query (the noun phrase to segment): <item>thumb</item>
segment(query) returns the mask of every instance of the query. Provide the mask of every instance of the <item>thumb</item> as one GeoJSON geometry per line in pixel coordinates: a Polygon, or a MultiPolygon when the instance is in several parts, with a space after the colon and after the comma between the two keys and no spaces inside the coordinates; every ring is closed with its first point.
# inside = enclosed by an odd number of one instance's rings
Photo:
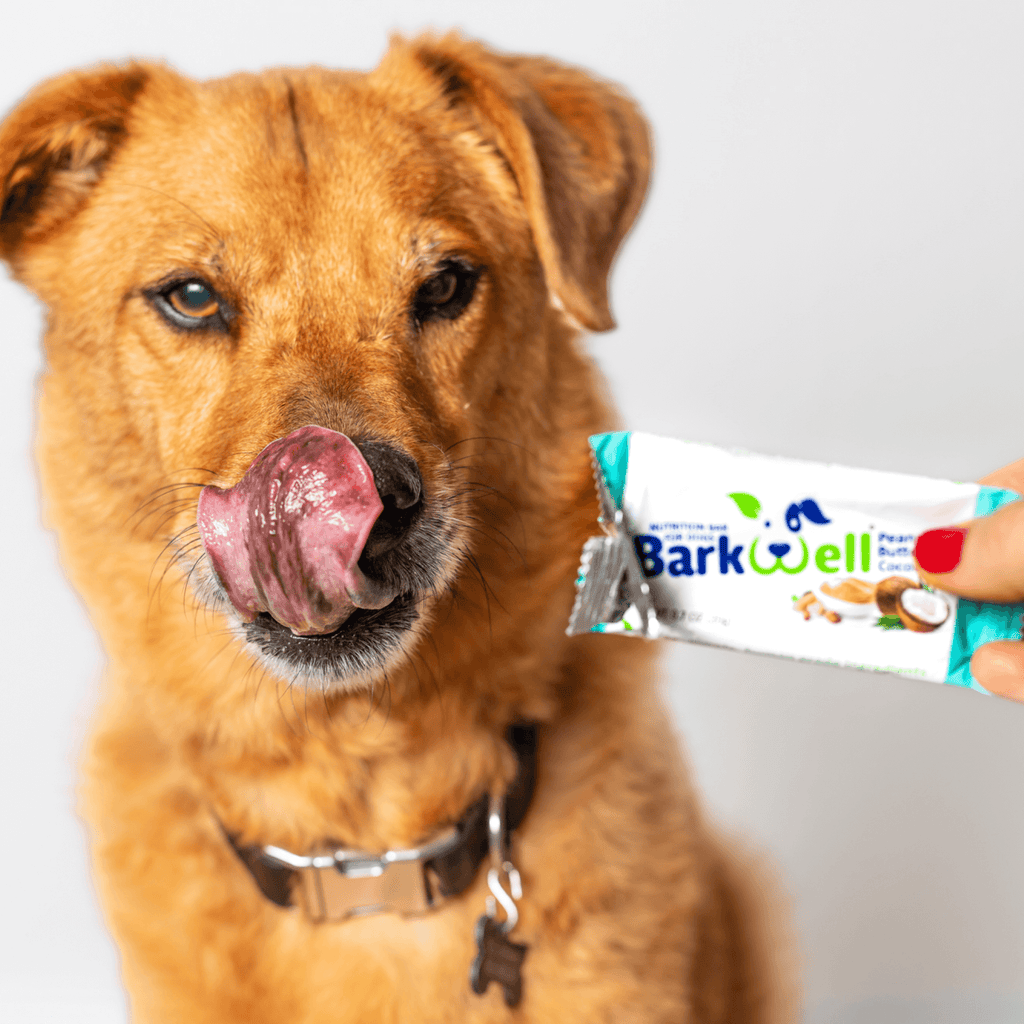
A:
{"type": "Polygon", "coordinates": [[[914,557],[923,581],[935,587],[973,600],[1010,603],[1024,600],[1024,501],[1015,501],[989,515],[958,526],[927,531],[918,537],[914,550],[914,557]]]}
{"type": "Polygon", "coordinates": [[[970,664],[970,672],[979,683],[990,691],[1004,697],[1024,703],[1024,644],[1019,641],[995,641],[983,645],[974,652],[970,664]]]}
{"type": "MultiPolygon", "coordinates": [[[[1014,603],[1024,597],[1024,501],[1016,501],[991,514],[950,529],[928,531],[918,538],[914,553],[922,579],[933,586],[971,599],[1014,603]]],[[[1019,641],[997,641],[984,644],[975,651],[970,664],[971,675],[985,688],[1004,697],[1024,703],[1024,645],[1019,641]]],[[[1020,492],[1024,491],[1024,459],[987,476],[982,482],[991,486],[1004,487],[1020,492]]]]}

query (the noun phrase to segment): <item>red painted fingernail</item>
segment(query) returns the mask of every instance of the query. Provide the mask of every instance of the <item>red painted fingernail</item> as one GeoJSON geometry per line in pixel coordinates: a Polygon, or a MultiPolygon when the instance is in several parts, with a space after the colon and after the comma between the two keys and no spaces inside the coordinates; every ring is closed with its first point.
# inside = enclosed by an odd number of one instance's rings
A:
{"type": "Polygon", "coordinates": [[[956,568],[960,561],[964,542],[967,532],[967,528],[944,528],[926,531],[917,538],[913,554],[922,569],[930,573],[947,573],[956,568]]]}

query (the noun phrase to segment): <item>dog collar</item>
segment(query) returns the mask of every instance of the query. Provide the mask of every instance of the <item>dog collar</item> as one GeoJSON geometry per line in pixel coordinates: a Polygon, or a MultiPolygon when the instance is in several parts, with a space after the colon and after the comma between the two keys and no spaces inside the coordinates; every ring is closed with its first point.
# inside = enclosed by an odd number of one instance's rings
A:
{"type": "MultiPolygon", "coordinates": [[[[281,907],[300,906],[313,922],[341,921],[349,917],[390,911],[408,915],[420,914],[463,892],[472,883],[491,846],[488,830],[490,796],[484,792],[466,811],[456,824],[423,846],[375,853],[335,847],[327,841],[307,856],[274,846],[241,845],[225,830],[226,839],[251,874],[264,896],[281,907]]],[[[518,773],[501,801],[505,847],[526,814],[535,786],[537,727],[534,723],[519,723],[509,727],[505,737],[517,755],[518,773]]]]}

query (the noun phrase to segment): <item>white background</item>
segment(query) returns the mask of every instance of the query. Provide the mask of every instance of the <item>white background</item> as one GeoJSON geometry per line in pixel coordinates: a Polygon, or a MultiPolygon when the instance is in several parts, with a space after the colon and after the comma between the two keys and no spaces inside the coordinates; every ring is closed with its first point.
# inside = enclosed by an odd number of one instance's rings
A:
{"type": "MultiPolygon", "coordinates": [[[[507,50],[550,53],[625,83],[645,107],[657,134],[658,164],[649,204],[616,269],[614,296],[620,330],[592,340],[630,427],[773,453],[969,480],[1023,455],[1020,397],[1024,366],[1024,6],[1000,2],[610,3],[353,3],[348,0],[198,4],[188,0],[142,8],[95,0],[88,3],[12,4],[3,14],[0,108],[8,108],[41,77],[102,58],[159,57],[198,77],[281,63],[372,67],[391,29],[456,25],[507,50]]],[[[803,951],[810,1024],[999,1024],[1024,1020],[1024,707],[935,685],[679,645],[668,659],[666,690],[709,806],[718,819],[772,853],[791,893],[803,951]]],[[[5,880],[0,948],[0,1016],[17,1021],[123,1021],[116,960],[92,897],[81,828],[73,817],[75,764],[101,665],[101,651],[79,604],[62,579],[52,539],[41,527],[31,451],[41,309],[13,283],[0,279],[3,554],[3,724],[0,742],[0,874],[5,880]]]]}

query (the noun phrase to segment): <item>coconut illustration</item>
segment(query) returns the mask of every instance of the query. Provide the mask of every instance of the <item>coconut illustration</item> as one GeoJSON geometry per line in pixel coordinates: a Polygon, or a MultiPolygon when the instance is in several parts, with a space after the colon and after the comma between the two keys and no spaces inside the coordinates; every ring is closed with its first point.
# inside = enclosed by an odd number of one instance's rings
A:
{"type": "Polygon", "coordinates": [[[910,588],[920,589],[920,584],[902,576],[891,576],[878,583],[875,589],[875,600],[881,614],[885,616],[897,615],[897,601],[901,593],[910,588]]]}
{"type": "Polygon", "coordinates": [[[901,590],[896,599],[896,613],[907,629],[918,632],[929,632],[941,626],[949,617],[950,607],[942,595],[917,587],[912,586],[901,590]]]}

